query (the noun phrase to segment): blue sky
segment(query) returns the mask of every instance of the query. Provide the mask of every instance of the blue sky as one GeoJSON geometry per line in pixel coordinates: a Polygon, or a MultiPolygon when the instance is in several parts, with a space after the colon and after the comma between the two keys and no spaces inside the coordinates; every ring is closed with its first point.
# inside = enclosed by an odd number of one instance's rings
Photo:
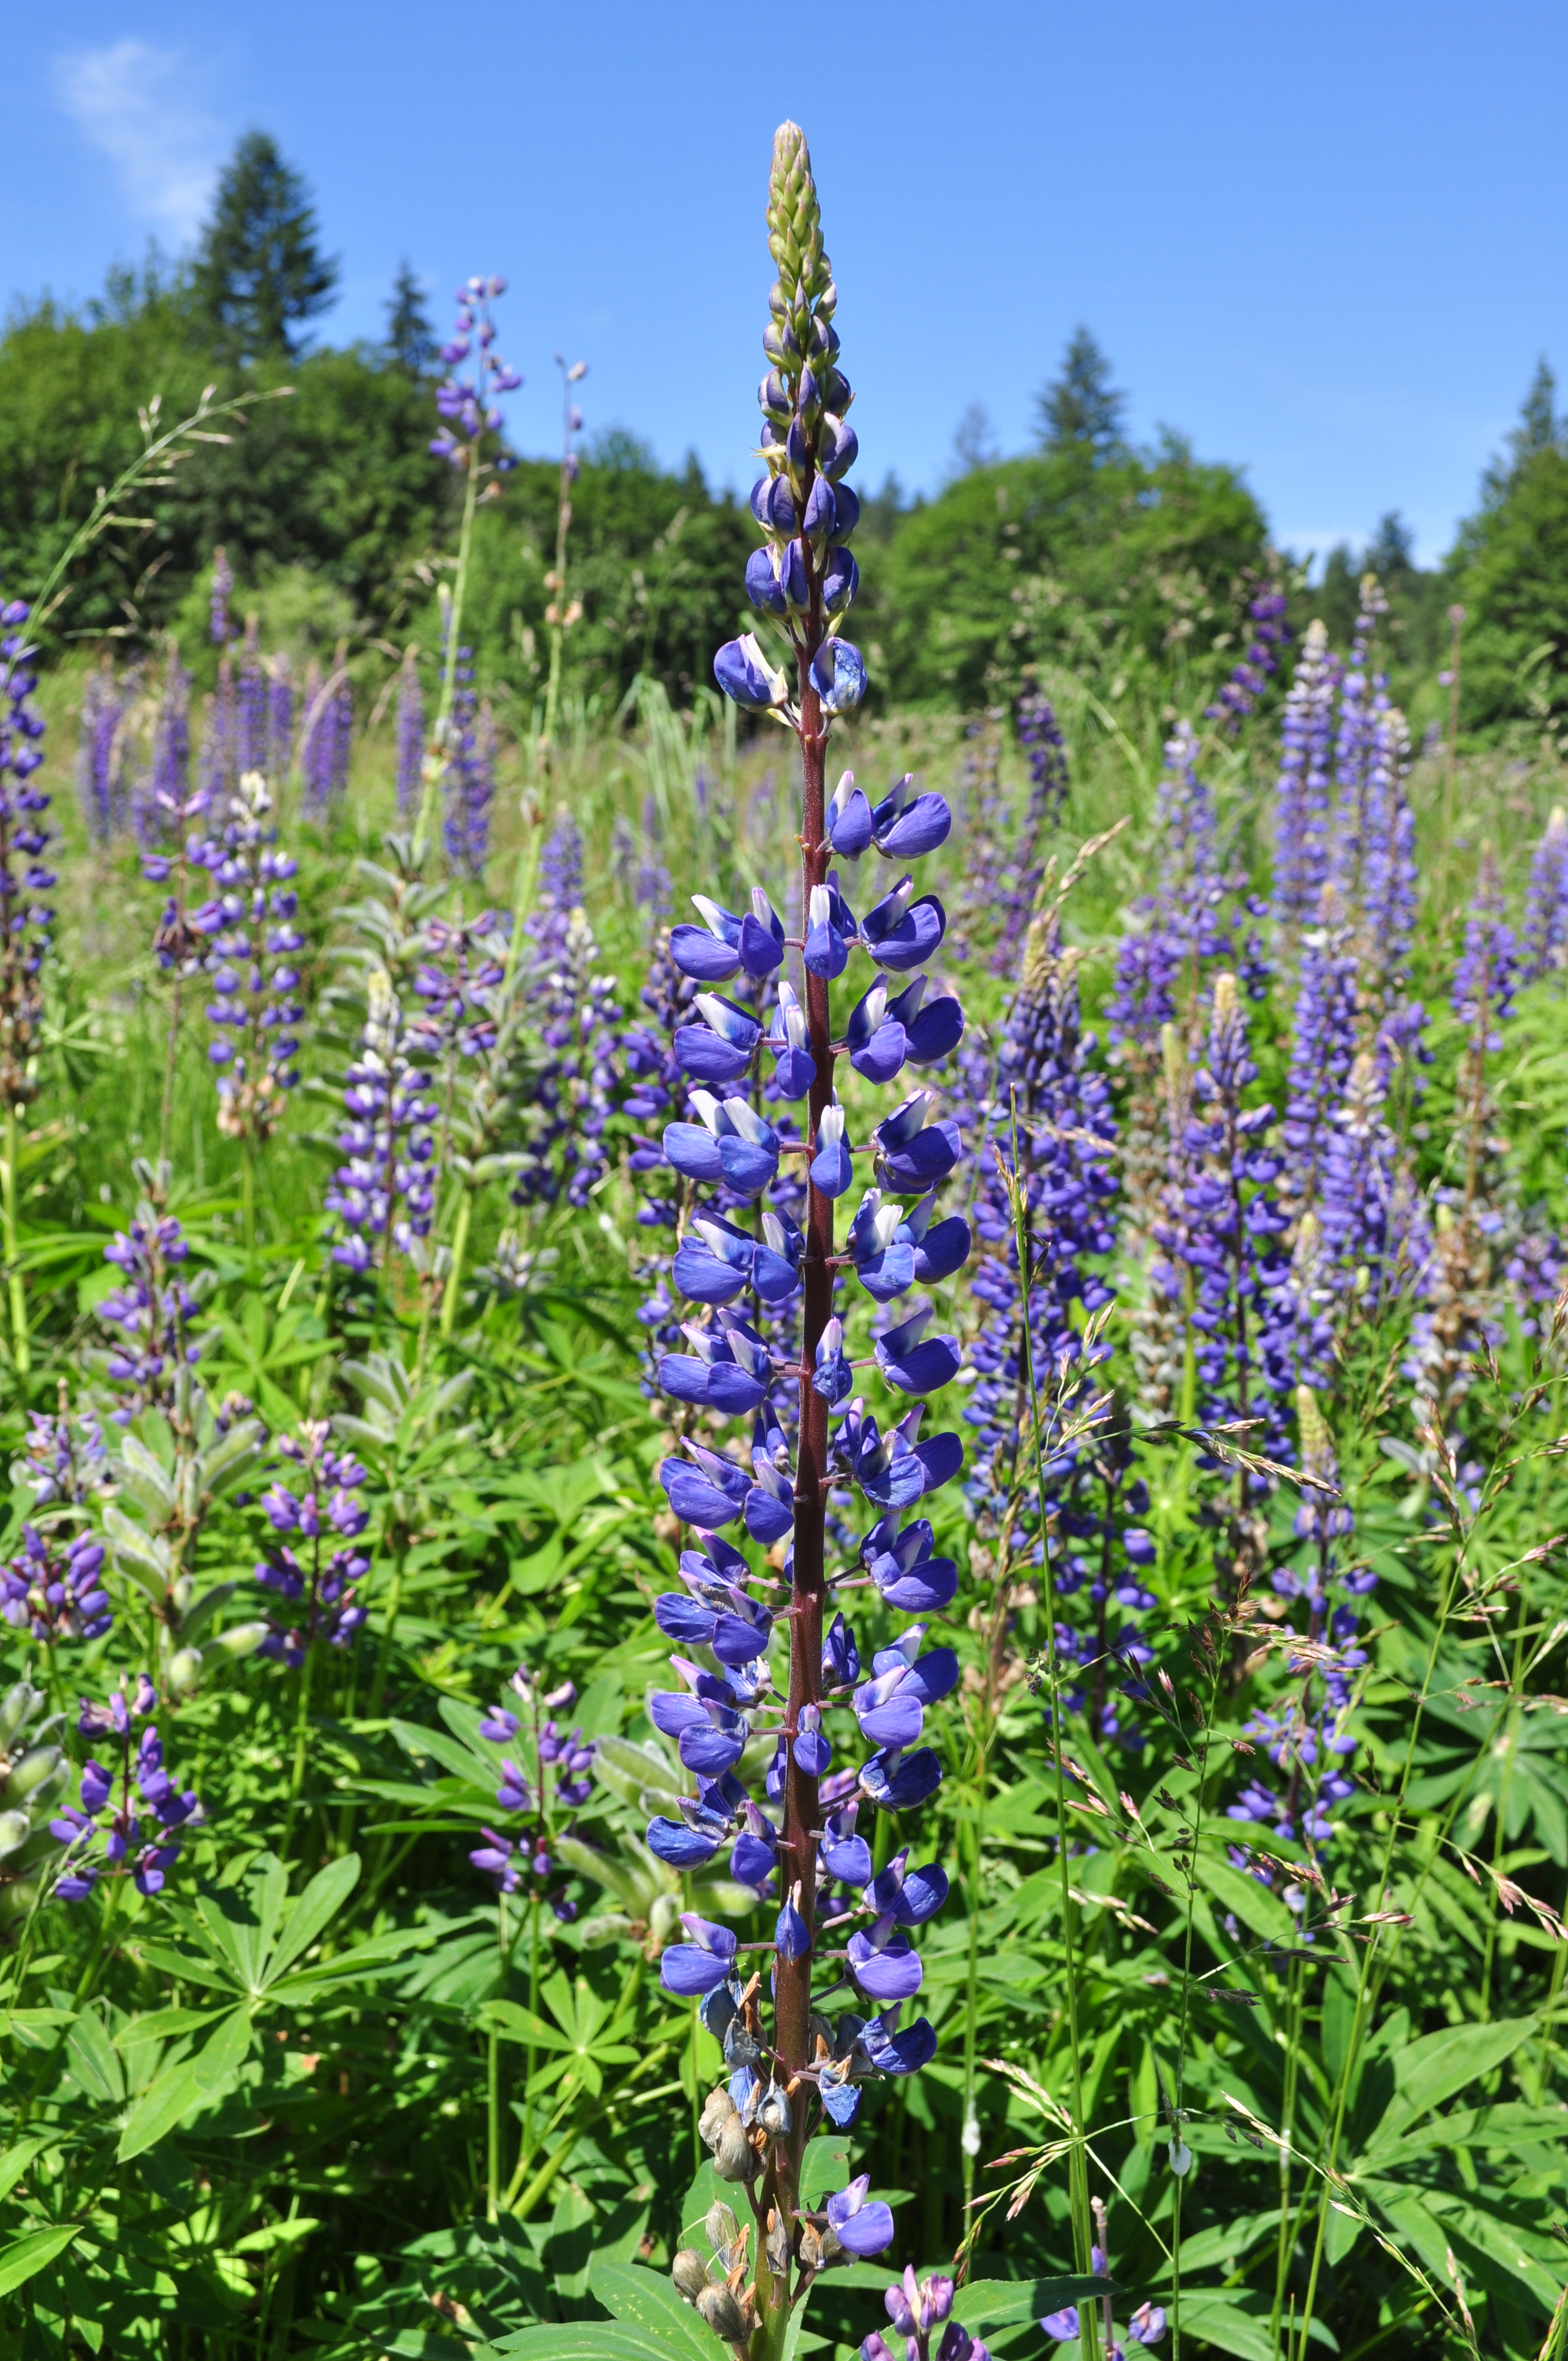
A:
{"type": "Polygon", "coordinates": [[[152,236],[177,248],[199,223],[216,166],[242,128],[265,126],[309,177],[344,282],[326,335],[376,335],[391,274],[405,254],[428,285],[439,326],[456,280],[473,269],[508,275],[501,346],[528,380],[511,413],[524,448],[553,448],[560,409],[552,350],[587,358],[587,423],[631,426],[672,463],[694,446],[714,480],[747,484],[769,269],[761,220],[772,128],[786,114],[806,126],[822,193],[866,482],[893,468],[910,488],[940,484],[966,407],[983,402],[1001,449],[1027,444],[1035,393],[1081,319],[1109,351],[1139,438],[1168,422],[1200,452],[1243,465],[1281,542],[1302,552],[1367,536],[1384,510],[1401,509],[1428,560],[1444,549],[1543,352],[1568,376],[1568,294],[1563,271],[1568,11],[1539,0],[1274,7],[1204,0],[863,5],[802,13],[657,0],[463,11],[400,0],[269,0],[266,9],[68,3],[18,13],[7,30],[7,135],[0,152],[5,289],[83,299],[152,236]]]}

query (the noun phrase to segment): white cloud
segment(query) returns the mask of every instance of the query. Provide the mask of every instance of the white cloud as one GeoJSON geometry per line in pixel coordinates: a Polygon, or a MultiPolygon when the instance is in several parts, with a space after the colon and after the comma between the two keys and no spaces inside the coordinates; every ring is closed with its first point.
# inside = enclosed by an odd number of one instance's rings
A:
{"type": "Polygon", "coordinates": [[[114,164],[131,211],[181,243],[193,235],[203,215],[225,141],[220,127],[192,102],[185,87],[178,51],[157,49],[137,38],[126,38],[104,47],[72,52],[55,60],[55,86],[61,105],[86,138],[114,164]]]}

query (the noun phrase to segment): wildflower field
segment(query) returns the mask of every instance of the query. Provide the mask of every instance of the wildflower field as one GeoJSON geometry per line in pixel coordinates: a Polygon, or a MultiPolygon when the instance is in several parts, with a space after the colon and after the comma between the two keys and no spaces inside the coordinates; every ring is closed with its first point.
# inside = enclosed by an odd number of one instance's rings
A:
{"type": "Polygon", "coordinates": [[[1299,579],[1237,574],[1234,631],[1113,695],[1065,652],[969,713],[883,702],[856,625],[852,289],[839,307],[803,136],[776,137],[753,354],[735,354],[737,461],[759,440],[742,630],[684,699],[645,669],[618,702],[574,685],[578,365],[561,364],[565,442],[532,702],[493,698],[473,620],[485,521],[509,500],[503,285],[466,282],[428,421],[456,491],[414,640],[295,644],[214,548],[202,566],[200,633],[70,634],[83,564],[208,437],[245,442],[273,390],[142,417],[142,451],[0,614],[0,1388],[10,1473],[0,1604],[0,2354],[740,2361],[1108,2361],[1135,2345],[1260,2361],[1443,2353],[1560,2358],[1568,2341],[1568,2076],[1558,2024],[1568,1939],[1566,1201],[1568,783],[1555,741],[1466,735],[1463,608],[1423,669],[1369,571],[1347,631],[1327,630],[1299,579]]]}

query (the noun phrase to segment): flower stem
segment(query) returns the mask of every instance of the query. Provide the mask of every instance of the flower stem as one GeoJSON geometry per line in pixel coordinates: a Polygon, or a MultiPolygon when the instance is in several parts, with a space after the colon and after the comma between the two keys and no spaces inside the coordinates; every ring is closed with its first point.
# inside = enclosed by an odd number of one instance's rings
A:
{"type": "Polygon", "coordinates": [[[372,1686],[368,1711],[372,1719],[379,1715],[385,1693],[400,1607],[408,1542],[400,1541],[394,1554],[392,1577],[389,1590],[387,1609],[372,1686]]]}
{"type": "MultiPolygon", "coordinates": [[[[501,2169],[501,2103],[500,2038],[498,2027],[492,2023],[488,2035],[488,2169],[487,2220],[493,2224],[499,2219],[501,2169]]],[[[499,1964],[498,1998],[506,1998],[510,1952],[506,1894],[499,1894],[498,1923],[499,1964]]]]}
{"type": "MultiPolygon", "coordinates": [[[[0,1213],[3,1216],[14,1364],[19,1380],[25,1381],[32,1367],[25,1285],[18,1259],[19,1250],[17,1219],[18,1123],[16,1104],[8,1101],[5,1113],[5,1156],[0,1170],[0,1213]]],[[[17,1389],[25,1395],[25,1382],[17,1389]]]]}
{"type": "MultiPolygon", "coordinates": [[[[1047,1662],[1067,2009],[1073,2100],[1074,2137],[1069,2158],[1069,2195],[1078,2270],[1086,2275],[1091,2271],[1092,2235],[1089,2205],[1078,1981],[1068,1849],[1065,1782],[1062,1756],[1062,1696],[1053,1581],[1049,1559],[1042,1422],[1033,1343],[1030,1298],[1031,1263],[1026,1214],[1026,1188],[1019,1180],[1019,1149],[1016,1088],[1010,1092],[1014,1173],[1010,1188],[1019,1262],[1021,1351],[1026,1374],[1043,1565],[1039,1592],[1047,1621],[1047,1662]]],[[[1081,2361],[1096,2361],[1097,2326],[1091,2305],[1080,2307],[1081,2361]]]]}
{"type": "Polygon", "coordinates": [[[464,601],[478,492],[478,453],[477,448],[467,453],[464,507],[449,614],[438,708],[431,736],[435,757],[429,765],[415,832],[413,857],[416,867],[422,862],[431,836],[446,765],[448,727],[453,705],[464,601]]]}
{"type": "Polygon", "coordinates": [[[290,1792],[282,1839],[282,1856],[285,1861],[290,1857],[292,1832],[302,1790],[308,1743],[310,1701],[319,1642],[313,1638],[308,1641],[300,1674],[290,1792]]]}
{"type": "Polygon", "coordinates": [[[474,1201],[474,1191],[465,1186],[459,1205],[451,1249],[451,1266],[446,1281],[440,1321],[440,1335],[444,1344],[452,1337],[459,1299],[474,1201]]]}

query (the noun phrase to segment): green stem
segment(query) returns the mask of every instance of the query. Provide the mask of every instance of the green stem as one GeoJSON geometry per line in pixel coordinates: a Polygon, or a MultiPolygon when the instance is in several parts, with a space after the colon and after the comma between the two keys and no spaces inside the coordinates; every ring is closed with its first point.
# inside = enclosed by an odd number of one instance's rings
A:
{"type": "MultiPolygon", "coordinates": [[[[1084,2275],[1091,2273],[1092,2235],[1089,2206],[1077,1963],[1069,1864],[1059,1661],[1052,1582],[1048,1577],[1047,1518],[1040,1406],[1032,1338],[1030,1241],[1028,1236],[1026,1184],[1021,1179],[1015,1089],[1011,1094],[1013,1174],[1010,1185],[1021,1290],[1020,1339],[1028,1392],[1041,1546],[1047,1562],[1047,1574],[1038,1591],[1047,1621],[1047,1667],[1066,1992],[1073,2105],[1074,2137],[1069,2158],[1069,2202],[1074,2229],[1077,2268],[1084,2275]]],[[[1080,2361],[1097,2361],[1097,2328],[1091,2306],[1080,2306],[1080,2361]]]]}
{"type": "MultiPolygon", "coordinates": [[[[0,1170],[0,1213],[3,1216],[14,1364],[19,1380],[25,1380],[30,1372],[31,1359],[25,1284],[19,1264],[17,1213],[18,1135],[17,1110],[15,1104],[8,1101],[5,1113],[5,1159],[0,1170]]],[[[25,1382],[18,1389],[25,1399],[25,1382]]]]}
{"type": "Polygon", "coordinates": [[[1290,1971],[1289,2013],[1285,2081],[1280,2126],[1282,2140],[1278,2159],[1279,2209],[1275,2292],[1271,2312],[1268,2341],[1271,2352],[1277,2352],[1292,2244],[1290,2164],[1303,2008],[1300,1963],[1292,1961],[1290,1971]]]}
{"type": "Polygon", "coordinates": [[[254,1273],[256,1229],[256,1201],[254,1146],[247,1135],[243,1144],[242,1159],[242,1204],[243,1232],[247,1267],[254,1273]]]}
{"type": "Polygon", "coordinates": [[[400,1543],[394,1554],[392,1577],[389,1591],[387,1609],[372,1686],[368,1710],[369,1718],[374,1719],[380,1714],[389,1669],[390,1658],[400,1609],[407,1547],[406,1542],[400,1543]]]}
{"type": "Polygon", "coordinates": [[[420,807],[413,849],[413,862],[417,868],[422,862],[433,829],[446,764],[447,731],[453,705],[462,618],[478,490],[478,449],[471,448],[466,456],[465,500],[449,615],[438,708],[431,737],[435,758],[430,764],[420,807]]]}
{"type": "Polygon", "coordinates": [[[300,1675],[290,1791],[282,1840],[282,1857],[287,1860],[291,1852],[292,1832],[302,1790],[308,1744],[310,1699],[319,1643],[313,1639],[308,1642],[300,1675]]]}
{"type": "Polygon", "coordinates": [[[963,2073],[963,2105],[960,2134],[963,2196],[966,2218],[972,2197],[980,2135],[975,2103],[978,2032],[978,1994],[985,1787],[988,1751],[982,1741],[977,1773],[977,1798],[972,1817],[969,1911],[969,1947],[966,1981],[963,2073]]]}
{"type": "Polygon", "coordinates": [[[159,1168],[160,1174],[169,1160],[181,1014],[181,980],[177,972],[170,991],[164,1071],[159,1116],[159,1168]]]}
{"type": "Polygon", "coordinates": [[[73,2009],[80,2012],[93,1993],[105,1960],[112,1949],[112,1933],[118,1909],[124,1879],[116,1875],[109,1881],[108,1894],[95,1941],[76,1989],[73,2000],[73,2009]]]}
{"type": "MultiPolygon", "coordinates": [[[[493,2224],[499,2219],[500,2181],[501,2112],[500,2036],[497,2026],[492,2023],[488,2037],[488,2190],[487,2220],[493,2224]]],[[[506,1894],[499,1896],[498,1928],[499,1960],[498,1997],[505,1999],[508,1977],[509,1949],[506,1894]]]]}
{"type": "Polygon", "coordinates": [[[474,1201],[474,1191],[465,1187],[459,1206],[451,1250],[451,1268],[447,1277],[440,1321],[440,1334],[444,1343],[449,1342],[452,1336],[459,1298],[474,1201]]]}

